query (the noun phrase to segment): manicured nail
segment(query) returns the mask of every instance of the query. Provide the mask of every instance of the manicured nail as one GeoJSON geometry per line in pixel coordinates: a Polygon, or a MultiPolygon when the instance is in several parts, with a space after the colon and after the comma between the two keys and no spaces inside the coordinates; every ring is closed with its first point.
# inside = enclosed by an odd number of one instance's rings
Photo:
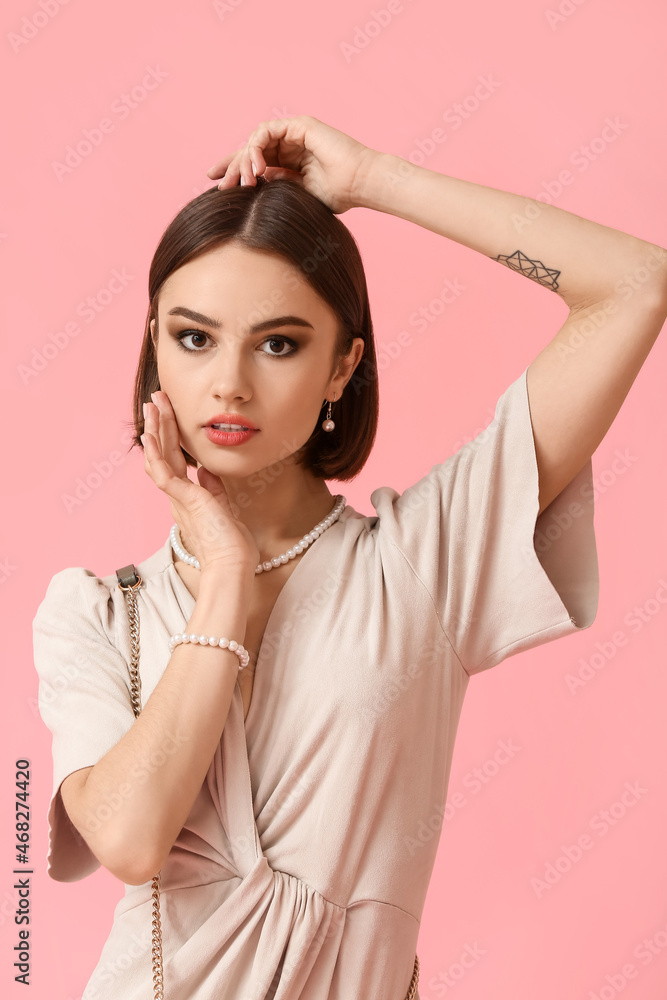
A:
{"type": "Polygon", "coordinates": [[[252,171],[254,176],[257,176],[257,171],[254,162],[252,164],[252,171]]]}
{"type": "Polygon", "coordinates": [[[151,399],[156,406],[158,406],[158,401],[156,398],[156,394],[157,393],[153,392],[151,394],[151,399]]]}
{"type": "Polygon", "coordinates": [[[145,403],[142,404],[144,421],[146,420],[146,408],[147,404],[145,403]]]}

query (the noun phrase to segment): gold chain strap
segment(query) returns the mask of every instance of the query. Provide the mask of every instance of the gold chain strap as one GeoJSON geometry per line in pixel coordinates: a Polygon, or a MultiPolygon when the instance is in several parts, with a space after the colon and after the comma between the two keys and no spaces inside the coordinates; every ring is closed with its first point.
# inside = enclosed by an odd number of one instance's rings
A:
{"type": "MultiPolygon", "coordinates": [[[[139,574],[135,572],[137,583],[125,587],[119,580],[119,588],[125,592],[130,625],[131,649],[130,675],[131,681],[131,701],[135,717],[139,716],[141,709],[139,670],[139,616],[135,591],[141,587],[143,582],[139,574]]],[[[161,924],[160,915],[160,872],[152,878],[152,942],[151,946],[154,1000],[164,1000],[161,924]]]]}
{"type": "MultiPolygon", "coordinates": [[[[130,666],[131,688],[131,700],[135,717],[139,716],[141,709],[139,670],[139,617],[135,590],[141,588],[143,581],[135,569],[134,573],[137,583],[125,587],[120,580],[118,586],[125,594],[127,601],[131,642],[131,661],[130,666]]],[[[152,960],[154,1000],[164,1000],[161,924],[160,915],[160,872],[152,878],[152,960]]],[[[416,953],[413,973],[405,1000],[414,1000],[416,994],[419,977],[419,959],[416,953]]],[[[129,567],[116,571],[122,575],[129,567]]]]}
{"type": "Polygon", "coordinates": [[[415,962],[412,977],[405,1000],[413,1000],[416,994],[419,977],[419,960],[417,954],[415,956],[415,962]]]}

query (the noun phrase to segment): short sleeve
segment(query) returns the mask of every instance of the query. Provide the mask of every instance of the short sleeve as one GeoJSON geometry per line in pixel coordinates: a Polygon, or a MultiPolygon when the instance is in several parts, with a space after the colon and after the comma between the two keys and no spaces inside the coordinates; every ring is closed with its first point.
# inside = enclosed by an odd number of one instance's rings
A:
{"type": "Polygon", "coordinates": [[[498,399],[492,422],[475,438],[401,494],[388,487],[380,487],[371,495],[384,539],[399,548],[431,598],[442,627],[465,672],[471,675],[490,668],[509,656],[589,627],[596,617],[599,594],[598,560],[594,528],[594,494],[591,459],[540,515],[538,470],[528,397],[526,368],[498,399]]]}
{"type": "Polygon", "coordinates": [[[53,788],[48,811],[49,847],[47,858],[47,874],[55,880],[65,882],[80,880],[100,868],[100,863],[69,818],[60,793],[61,782],[73,771],[96,764],[126,733],[134,722],[128,665],[114,644],[114,613],[109,588],[90,571],[82,568],[67,568],[54,575],[33,620],[33,640],[34,662],[39,679],[38,708],[43,721],[52,734],[53,788]]]}

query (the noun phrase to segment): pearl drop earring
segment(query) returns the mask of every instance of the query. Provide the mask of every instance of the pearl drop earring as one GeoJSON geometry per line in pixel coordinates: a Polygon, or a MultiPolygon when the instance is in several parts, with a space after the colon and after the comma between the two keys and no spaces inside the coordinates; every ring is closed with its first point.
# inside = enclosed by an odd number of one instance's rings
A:
{"type": "MultiPolygon", "coordinates": [[[[330,432],[335,428],[335,424],[331,417],[332,401],[328,401],[328,405],[327,416],[321,425],[324,431],[330,432]]],[[[334,392],[334,403],[335,401],[336,395],[334,392]]]]}

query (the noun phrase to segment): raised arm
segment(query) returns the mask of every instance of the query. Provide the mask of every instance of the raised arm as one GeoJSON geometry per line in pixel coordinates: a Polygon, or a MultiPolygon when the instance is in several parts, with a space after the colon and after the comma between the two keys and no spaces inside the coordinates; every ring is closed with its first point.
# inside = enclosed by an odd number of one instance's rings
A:
{"type": "Polygon", "coordinates": [[[558,294],[570,309],[567,320],[553,338],[528,367],[527,384],[539,476],[540,514],[576,475],[597,448],[617,414],[667,317],[667,251],[659,246],[536,200],[434,172],[391,154],[368,150],[360,163],[355,180],[354,204],[401,217],[479,252],[558,294]]]}

